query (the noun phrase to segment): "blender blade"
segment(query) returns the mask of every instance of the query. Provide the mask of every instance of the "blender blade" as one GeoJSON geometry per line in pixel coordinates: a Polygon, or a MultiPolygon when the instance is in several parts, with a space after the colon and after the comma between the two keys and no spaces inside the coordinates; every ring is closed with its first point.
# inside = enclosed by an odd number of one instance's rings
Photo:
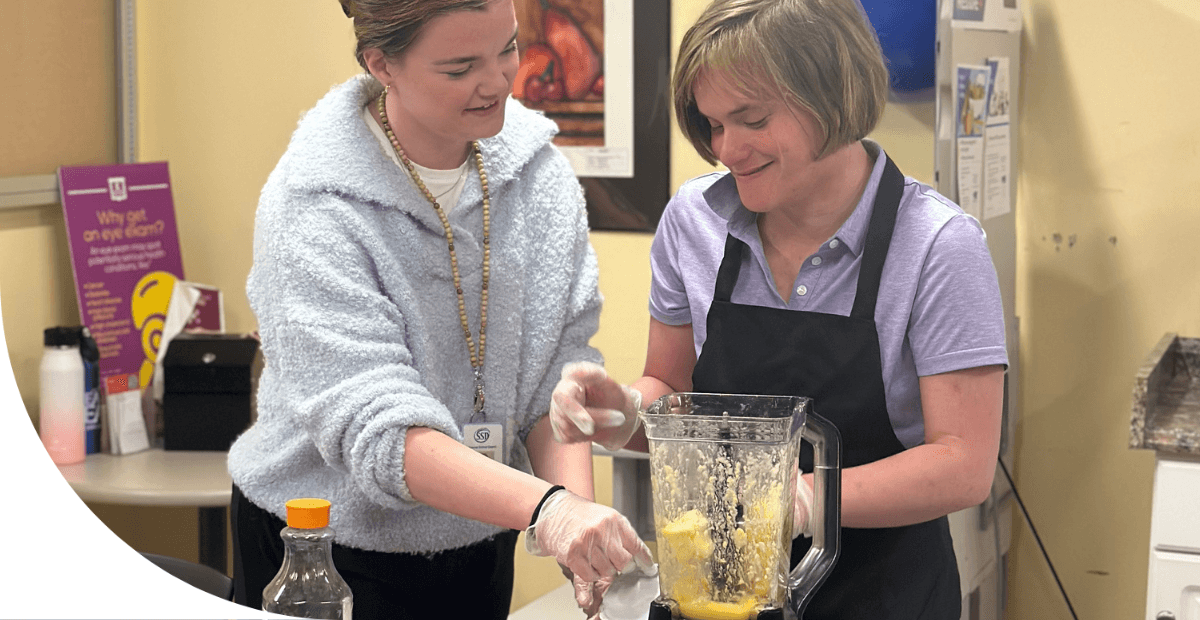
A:
{"type": "MultiPolygon", "coordinates": [[[[713,560],[710,567],[714,601],[731,602],[740,598],[740,579],[737,573],[740,563],[735,542],[735,532],[744,526],[744,509],[730,485],[736,481],[735,462],[732,443],[719,443],[717,447],[717,458],[714,464],[714,501],[709,510],[714,548],[713,560]]],[[[727,423],[719,432],[719,439],[731,439],[727,423]]]]}

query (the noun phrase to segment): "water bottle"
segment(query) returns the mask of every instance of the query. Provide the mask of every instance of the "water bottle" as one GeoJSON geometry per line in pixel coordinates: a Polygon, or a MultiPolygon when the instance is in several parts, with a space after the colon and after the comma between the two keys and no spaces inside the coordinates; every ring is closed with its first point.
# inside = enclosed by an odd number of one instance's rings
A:
{"type": "Polygon", "coordinates": [[[280,534],[284,544],[284,558],[279,572],[263,590],[263,611],[296,617],[332,620],[352,620],[353,597],[348,585],[336,570],[332,557],[332,546],[335,536],[334,531],[328,527],[331,502],[321,499],[306,498],[289,500],[286,504],[287,525],[280,534]]]}
{"type": "Polygon", "coordinates": [[[84,367],[79,347],[79,329],[75,327],[52,327],[44,330],[44,349],[40,367],[40,408],[39,431],[42,442],[53,461],[59,465],[77,464],[85,460],[85,440],[84,367]]]}

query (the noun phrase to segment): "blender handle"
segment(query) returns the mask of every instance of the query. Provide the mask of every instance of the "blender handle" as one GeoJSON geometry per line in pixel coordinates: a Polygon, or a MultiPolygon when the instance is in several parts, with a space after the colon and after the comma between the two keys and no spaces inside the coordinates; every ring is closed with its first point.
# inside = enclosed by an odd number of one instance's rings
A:
{"type": "Polygon", "coordinates": [[[802,433],[802,438],[813,446],[814,462],[814,499],[813,514],[823,517],[815,522],[811,548],[789,576],[789,600],[797,618],[803,618],[803,612],[816,590],[821,586],[832,570],[839,556],[840,547],[841,445],[840,434],[835,424],[809,411],[802,433]]]}

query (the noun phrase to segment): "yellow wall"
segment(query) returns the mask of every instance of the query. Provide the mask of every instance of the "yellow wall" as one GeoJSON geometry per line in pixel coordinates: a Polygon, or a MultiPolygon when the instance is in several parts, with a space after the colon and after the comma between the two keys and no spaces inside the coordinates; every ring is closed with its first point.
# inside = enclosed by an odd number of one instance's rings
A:
{"type": "MultiPolygon", "coordinates": [[[[1021,318],[1021,418],[1017,438],[1017,484],[1081,617],[1103,620],[1138,617],[1144,606],[1153,454],[1126,449],[1132,376],[1139,362],[1164,332],[1200,333],[1199,246],[1192,240],[1200,215],[1187,201],[1197,189],[1198,124],[1183,112],[1200,94],[1193,75],[1200,50],[1200,9],[1185,0],[1083,3],[1066,0],[1026,1],[1023,52],[1019,165],[1017,311],[1021,318]]],[[[328,87],[356,72],[348,23],[333,0],[254,2],[151,2],[139,1],[140,159],[170,161],[187,277],[224,289],[230,331],[255,327],[243,291],[256,195],[300,116],[328,87]]],[[[116,157],[111,3],[58,0],[35,3],[0,0],[0,119],[0,176],[52,173],[58,165],[105,163],[116,157]]],[[[8,351],[26,407],[35,415],[41,328],[78,320],[61,216],[54,207],[0,211],[0,264],[23,266],[0,270],[8,351]]],[[[607,302],[596,341],[619,380],[639,375],[645,346],[649,235],[594,233],[607,302]]],[[[195,519],[191,511],[95,506],[102,519],[135,548],[195,559],[195,519]]],[[[1017,516],[1010,570],[1009,618],[1069,618],[1027,528],[1017,516]]],[[[910,175],[932,179],[932,105],[891,105],[875,136],[910,175]]],[[[516,606],[562,583],[553,562],[519,554],[516,606]]],[[[672,186],[708,168],[677,135],[672,144],[672,186]]],[[[675,0],[672,47],[703,5],[703,0],[675,0]]],[[[605,502],[611,496],[606,462],[598,459],[598,487],[605,502]]]]}
{"type": "MultiPolygon", "coordinates": [[[[17,0],[0,0],[0,115],[0,177],[52,174],[59,165],[93,165],[111,162],[116,155],[116,121],[113,12],[111,3],[80,3],[64,0],[30,3],[17,0]]],[[[61,209],[40,207],[0,210],[0,279],[0,287],[13,302],[3,305],[3,317],[11,362],[27,408],[37,420],[37,377],[42,348],[42,329],[59,324],[78,324],[79,319],[61,209]]]]}
{"type": "MultiPolygon", "coordinates": [[[[1019,189],[1017,311],[1021,318],[1022,418],[1017,437],[1017,484],[1080,617],[1103,619],[1134,618],[1144,615],[1153,453],[1126,449],[1135,368],[1165,331],[1200,335],[1200,247],[1195,240],[1200,220],[1193,198],[1200,186],[1200,123],[1174,103],[1200,97],[1200,87],[1194,79],[1200,54],[1200,4],[1175,0],[1085,3],[1057,0],[1026,4],[1019,189]]],[[[1028,529],[1018,520],[1011,571],[1010,618],[1069,618],[1028,529]]]]}

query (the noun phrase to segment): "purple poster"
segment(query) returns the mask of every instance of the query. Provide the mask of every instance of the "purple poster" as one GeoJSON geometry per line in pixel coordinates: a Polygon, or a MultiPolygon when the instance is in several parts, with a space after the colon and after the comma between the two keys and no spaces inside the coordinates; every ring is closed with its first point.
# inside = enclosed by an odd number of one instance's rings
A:
{"type": "Polygon", "coordinates": [[[184,277],[167,162],[59,168],[59,183],[81,319],[96,340],[100,353],[100,377],[136,375],[136,386],[148,386],[154,367],[165,318],[176,280],[184,277]]]}

